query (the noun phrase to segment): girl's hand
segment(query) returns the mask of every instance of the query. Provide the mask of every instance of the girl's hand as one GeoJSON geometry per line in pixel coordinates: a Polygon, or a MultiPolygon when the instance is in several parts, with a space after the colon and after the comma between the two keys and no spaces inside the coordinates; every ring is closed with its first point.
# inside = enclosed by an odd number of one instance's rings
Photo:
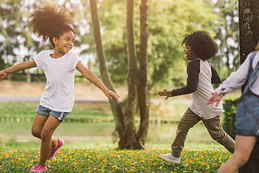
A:
{"type": "Polygon", "coordinates": [[[7,74],[2,70],[1,72],[0,70],[0,82],[4,79],[7,74]]]}
{"type": "Polygon", "coordinates": [[[172,97],[171,93],[172,92],[165,89],[163,89],[163,91],[158,92],[158,95],[161,96],[166,96],[165,100],[166,99],[169,97],[172,97]]]}
{"type": "Polygon", "coordinates": [[[215,104],[216,108],[222,99],[223,98],[219,95],[218,94],[217,92],[213,92],[212,95],[208,100],[206,104],[209,105],[207,104],[211,104],[215,102],[216,102],[216,106],[215,104]]]}
{"type": "Polygon", "coordinates": [[[104,93],[109,99],[113,99],[114,98],[118,101],[120,97],[119,95],[114,92],[110,90],[108,90],[105,92],[104,93]]]}

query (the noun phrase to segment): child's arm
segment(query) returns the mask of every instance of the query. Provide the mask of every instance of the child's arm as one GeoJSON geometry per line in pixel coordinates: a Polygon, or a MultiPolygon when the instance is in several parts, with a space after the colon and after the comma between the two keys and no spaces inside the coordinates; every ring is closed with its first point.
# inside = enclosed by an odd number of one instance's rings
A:
{"type": "Polygon", "coordinates": [[[216,106],[215,104],[216,108],[222,99],[222,95],[221,97],[217,92],[213,92],[212,95],[208,100],[206,104],[209,105],[207,104],[211,104],[215,102],[216,102],[216,106]]]}
{"type": "Polygon", "coordinates": [[[104,92],[105,95],[110,99],[112,99],[113,96],[116,100],[118,100],[120,96],[113,92],[109,90],[95,74],[91,71],[86,68],[81,62],[80,60],[79,62],[78,62],[76,67],[79,72],[83,74],[85,78],[86,78],[93,83],[104,92]]]}
{"type": "Polygon", "coordinates": [[[213,66],[211,66],[212,75],[211,82],[213,84],[217,84],[222,82],[222,80],[220,76],[213,66]]]}
{"type": "Polygon", "coordinates": [[[0,72],[0,81],[5,78],[6,74],[3,70],[1,71],[0,72]]]}
{"type": "Polygon", "coordinates": [[[172,92],[165,89],[163,89],[163,91],[158,92],[158,95],[161,96],[166,96],[165,100],[166,99],[169,99],[167,98],[172,97],[172,92]]]}
{"type": "Polygon", "coordinates": [[[27,69],[31,68],[36,67],[36,64],[34,60],[31,60],[31,61],[19,63],[11,67],[5,69],[1,71],[0,72],[0,81],[8,74],[13,73],[27,69]]]}

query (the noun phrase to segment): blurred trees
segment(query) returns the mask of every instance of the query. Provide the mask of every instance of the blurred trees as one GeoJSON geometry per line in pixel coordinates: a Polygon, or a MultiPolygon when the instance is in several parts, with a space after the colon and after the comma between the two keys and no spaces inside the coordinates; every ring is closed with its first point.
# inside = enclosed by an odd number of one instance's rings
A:
{"type": "MultiPolygon", "coordinates": [[[[148,12],[149,24],[148,47],[147,54],[149,58],[148,65],[148,83],[150,89],[158,88],[163,83],[164,87],[179,85],[185,81],[186,74],[185,73],[186,62],[184,58],[183,49],[181,42],[184,35],[197,30],[206,30],[213,36],[217,37],[220,48],[220,53],[215,59],[211,60],[216,66],[220,73],[230,69],[229,73],[234,70],[238,63],[237,59],[237,44],[238,32],[236,19],[237,13],[236,5],[237,1],[224,0],[214,4],[209,0],[196,0],[195,3],[187,0],[177,1],[171,1],[165,0],[159,1],[151,0],[149,3],[149,14],[148,12]]],[[[48,48],[48,44],[43,44],[35,36],[31,36],[31,30],[28,26],[30,14],[35,7],[41,5],[48,3],[54,3],[54,0],[42,1],[44,0],[19,0],[0,0],[1,23],[0,28],[0,65],[2,69],[5,63],[8,66],[20,61],[26,61],[42,49],[48,48]]],[[[98,2],[98,8],[101,32],[103,39],[103,45],[109,72],[114,82],[119,83],[126,83],[127,65],[125,19],[126,10],[125,6],[126,0],[106,0],[98,2]]],[[[74,1],[68,0],[57,1],[58,5],[62,6],[68,9],[74,21],[74,26],[77,33],[75,47],[73,51],[79,54],[86,66],[98,74],[99,74],[98,67],[96,63],[96,59],[93,32],[91,25],[89,2],[81,0],[74,1]]],[[[140,32],[137,28],[134,33],[136,38],[136,51],[137,59],[139,58],[140,42],[139,43],[140,32]]],[[[135,14],[139,14],[139,10],[140,0],[136,0],[134,4],[135,6],[135,14]]],[[[139,15],[135,15],[135,21],[139,21],[139,15]]],[[[136,22],[134,27],[139,28],[140,23],[136,22]]]]}
{"type": "MultiPolygon", "coordinates": [[[[213,7],[211,3],[203,0],[198,0],[194,3],[188,0],[174,1],[163,0],[159,1],[151,0],[149,2],[148,17],[149,21],[148,46],[148,51],[147,49],[149,59],[148,64],[148,78],[149,88],[152,88],[163,83],[164,86],[171,86],[175,84],[179,85],[185,79],[186,75],[185,71],[186,63],[184,56],[183,48],[181,44],[184,35],[197,30],[205,30],[215,36],[214,30],[215,26],[215,22],[219,16],[212,12],[213,7]]],[[[103,44],[105,48],[105,54],[109,63],[109,71],[113,80],[117,82],[125,82],[125,75],[127,70],[126,66],[127,60],[127,55],[125,54],[126,46],[125,27],[126,27],[124,22],[117,22],[120,21],[124,21],[125,8],[123,8],[125,1],[106,0],[101,3],[99,11],[100,16],[101,26],[105,28],[103,31],[103,44]]],[[[136,43],[136,51],[138,56],[140,44],[139,39],[140,35],[138,30],[135,31],[136,43]]],[[[140,13],[138,8],[140,1],[135,1],[135,14],[140,13]]],[[[139,16],[135,15],[135,21],[139,21],[139,16]]],[[[135,23],[135,27],[140,28],[139,23],[135,23]]]]}
{"type": "Polygon", "coordinates": [[[240,64],[239,57],[239,24],[238,9],[238,5],[237,0],[219,0],[215,5],[214,12],[218,14],[220,17],[217,21],[217,26],[215,27],[216,35],[216,40],[219,46],[219,52],[215,58],[211,60],[210,60],[214,65],[216,69],[220,72],[223,78],[227,78],[230,74],[232,72],[237,70],[240,64]]]}

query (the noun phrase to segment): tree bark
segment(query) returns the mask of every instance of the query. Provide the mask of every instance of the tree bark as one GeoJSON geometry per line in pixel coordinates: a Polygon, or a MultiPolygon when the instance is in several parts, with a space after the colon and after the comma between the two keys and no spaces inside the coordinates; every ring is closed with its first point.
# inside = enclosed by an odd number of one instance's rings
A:
{"type": "Polygon", "coordinates": [[[259,5],[259,1],[257,0],[239,0],[239,21],[240,41],[240,60],[242,64],[250,52],[254,51],[259,39],[258,23],[259,11],[258,12],[259,5]]]}
{"type": "Polygon", "coordinates": [[[126,105],[124,114],[125,126],[124,135],[121,139],[119,143],[122,148],[133,149],[135,148],[136,142],[135,138],[136,136],[135,122],[135,117],[137,101],[137,80],[138,82],[137,65],[136,54],[134,38],[134,0],[127,0],[126,32],[127,47],[128,63],[128,72],[127,76],[128,86],[128,96],[127,105],[126,105]]]}
{"type": "Polygon", "coordinates": [[[139,128],[136,138],[137,142],[136,149],[141,149],[145,148],[142,144],[146,138],[148,132],[149,118],[149,107],[147,95],[148,95],[147,71],[147,65],[148,61],[147,52],[148,30],[147,13],[148,15],[148,0],[141,0],[140,9],[140,45],[139,62],[140,66],[139,67],[139,83],[138,90],[139,100],[140,118],[141,116],[139,128]]]}
{"type": "Polygon", "coordinates": [[[31,83],[31,77],[29,69],[26,70],[27,76],[27,83],[31,83]]]}
{"type": "MultiPolygon", "coordinates": [[[[98,59],[100,72],[102,80],[107,87],[111,90],[115,92],[114,86],[108,73],[108,70],[105,61],[105,57],[103,51],[102,42],[101,38],[99,20],[96,0],[90,0],[91,13],[92,19],[92,23],[93,27],[94,35],[96,46],[97,57],[98,59]]],[[[117,131],[119,135],[120,139],[122,137],[122,133],[125,127],[124,126],[124,122],[122,108],[121,106],[116,100],[112,99],[113,100],[109,100],[110,106],[114,116],[115,122],[115,131],[117,131]]]]}
{"type": "MultiPolygon", "coordinates": [[[[140,68],[138,72],[137,63],[136,52],[134,38],[134,0],[127,0],[127,11],[126,30],[127,44],[128,66],[128,72],[127,76],[128,86],[128,97],[127,104],[123,114],[122,107],[118,102],[111,100],[110,105],[114,116],[116,128],[120,139],[118,145],[118,149],[145,149],[141,142],[146,138],[148,129],[149,117],[148,101],[147,94],[148,94],[147,87],[147,35],[148,31],[147,26],[147,4],[148,0],[142,0],[140,8],[141,12],[141,27],[140,62],[140,68]],[[135,122],[135,117],[138,100],[137,99],[139,95],[139,105],[141,117],[138,134],[136,133],[135,122]]],[[[100,32],[99,20],[97,12],[97,5],[96,0],[90,0],[91,13],[95,39],[97,56],[100,68],[101,77],[105,85],[112,90],[115,91],[109,75],[105,61],[102,45],[101,37],[100,32]]]]}
{"type": "MultiPolygon", "coordinates": [[[[240,59],[241,63],[245,60],[247,56],[250,52],[254,51],[257,44],[259,40],[259,1],[257,0],[239,0],[239,17],[240,39],[240,59]]],[[[248,162],[242,167],[239,170],[240,173],[258,173],[259,171],[259,144],[258,140],[257,140],[248,162]]]]}

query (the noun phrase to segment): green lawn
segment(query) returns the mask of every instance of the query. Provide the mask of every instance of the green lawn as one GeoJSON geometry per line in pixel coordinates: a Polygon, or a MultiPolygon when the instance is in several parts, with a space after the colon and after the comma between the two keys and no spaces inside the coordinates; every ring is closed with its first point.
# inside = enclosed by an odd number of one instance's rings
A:
{"type": "MultiPolygon", "coordinates": [[[[75,103],[73,111],[72,111],[66,119],[68,121],[79,121],[83,122],[86,121],[90,121],[98,119],[101,120],[110,121],[114,118],[109,108],[109,103],[75,103]]],[[[0,104],[0,120],[9,121],[17,120],[24,121],[31,120],[34,118],[39,102],[19,101],[1,101],[0,104]]]]}

